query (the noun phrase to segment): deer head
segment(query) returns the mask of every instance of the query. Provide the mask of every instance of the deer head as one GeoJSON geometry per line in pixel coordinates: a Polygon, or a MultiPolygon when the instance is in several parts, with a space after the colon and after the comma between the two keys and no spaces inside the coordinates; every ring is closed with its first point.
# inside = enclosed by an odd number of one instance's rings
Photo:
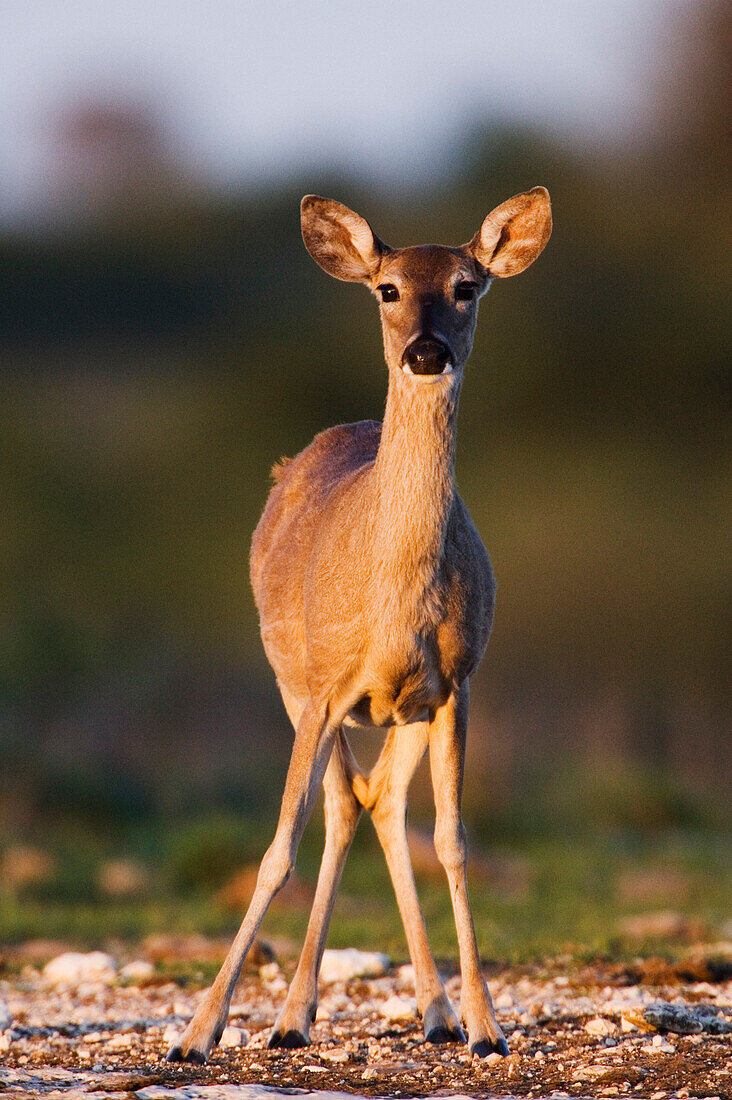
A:
{"type": "Polygon", "coordinates": [[[327,272],[340,280],[365,283],[379,300],[386,361],[391,372],[414,379],[416,383],[438,383],[461,373],[471,351],[477,318],[478,301],[495,277],[504,278],[520,273],[538,257],[548,240],[552,229],[550,199],[545,187],[536,187],[501,204],[487,216],[470,243],[457,247],[426,245],[393,250],[374,233],[367,221],[339,202],[313,195],[304,196],[301,205],[302,235],[310,255],[327,272]]]}

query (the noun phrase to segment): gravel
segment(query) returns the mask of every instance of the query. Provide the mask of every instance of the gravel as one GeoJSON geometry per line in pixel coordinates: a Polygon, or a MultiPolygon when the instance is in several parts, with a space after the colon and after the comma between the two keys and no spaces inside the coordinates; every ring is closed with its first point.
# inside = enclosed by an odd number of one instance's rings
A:
{"type": "MultiPolygon", "coordinates": [[[[677,982],[671,985],[626,984],[628,977],[603,962],[579,968],[564,960],[528,967],[492,971],[487,976],[511,1053],[508,1058],[471,1056],[465,1044],[427,1045],[414,1014],[413,972],[406,966],[376,976],[322,983],[318,1016],[311,1030],[312,1046],[301,1050],[268,1050],[266,1045],[274,1019],[283,1004],[295,959],[283,958],[246,971],[236,990],[224,1039],[206,1066],[166,1064],[165,1052],[196,1009],[206,990],[190,985],[190,969],[177,983],[158,971],[115,969],[115,982],[102,967],[95,982],[81,966],[76,983],[50,984],[46,971],[29,964],[0,981],[0,1007],[5,1005],[0,1041],[0,1091],[8,1098],[42,1095],[70,1100],[77,1096],[118,1097],[123,1093],[147,1100],[177,1095],[178,1100],[257,1100],[274,1095],[265,1088],[299,1089],[311,1100],[336,1093],[374,1097],[439,1095],[537,1097],[653,1097],[657,1100],[732,1096],[732,1033],[732,982],[677,982]],[[669,1026],[689,1020],[705,1025],[692,1033],[669,1026]]],[[[457,1007],[460,995],[460,974],[445,972],[446,991],[457,1007]]]]}

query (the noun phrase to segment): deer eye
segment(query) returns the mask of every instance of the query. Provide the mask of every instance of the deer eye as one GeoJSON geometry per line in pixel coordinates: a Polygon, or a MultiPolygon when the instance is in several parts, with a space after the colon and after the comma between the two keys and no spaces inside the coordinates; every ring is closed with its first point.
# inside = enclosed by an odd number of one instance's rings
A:
{"type": "Polygon", "coordinates": [[[381,294],[382,302],[389,302],[398,301],[400,296],[397,287],[392,284],[382,284],[377,287],[381,294]]]}
{"type": "Polygon", "coordinates": [[[455,296],[456,300],[473,300],[477,287],[476,283],[468,281],[463,281],[458,283],[455,289],[455,296]]]}

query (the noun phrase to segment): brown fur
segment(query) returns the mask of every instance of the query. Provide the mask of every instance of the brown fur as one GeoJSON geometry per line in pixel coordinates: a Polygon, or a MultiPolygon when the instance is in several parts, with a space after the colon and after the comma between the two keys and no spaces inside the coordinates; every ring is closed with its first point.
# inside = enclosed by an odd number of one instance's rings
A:
{"type": "Polygon", "coordinates": [[[454,909],[463,977],[462,1012],[473,1053],[507,1052],[481,970],[467,892],[465,838],[460,813],[470,679],[483,655],[492,626],[495,586],[489,558],[455,486],[454,468],[457,410],[464,366],[472,346],[479,300],[494,274],[505,278],[529,265],[545,245],[551,226],[548,197],[541,187],[504,202],[487,218],[471,243],[460,248],[427,245],[395,250],[384,245],[361,217],[334,201],[308,195],[302,203],[303,236],[311,256],[334,277],[366,283],[377,296],[383,283],[397,289],[398,299],[382,303],[381,316],[389,384],[383,424],[367,421],[327,429],[297,456],[273,468],[274,485],[252,542],[251,576],[263,641],[296,733],[276,836],[262,862],[250,906],[222,970],[170,1058],[206,1057],[221,1031],[241,965],[271,900],[290,875],[299,841],[322,781],[325,789],[326,844],[302,957],[270,1042],[276,1046],[307,1042],[317,999],[317,975],[342,867],[362,808],[370,812],[390,870],[415,969],[417,999],[428,1040],[465,1039],[432,960],[412,874],[405,829],[406,796],[411,777],[429,745],[436,808],[435,849],[447,875],[454,909]],[[369,777],[363,775],[348,745],[343,727],[355,722],[390,729],[381,755],[369,777]],[[427,344],[427,363],[410,357],[414,347],[427,344]]]}

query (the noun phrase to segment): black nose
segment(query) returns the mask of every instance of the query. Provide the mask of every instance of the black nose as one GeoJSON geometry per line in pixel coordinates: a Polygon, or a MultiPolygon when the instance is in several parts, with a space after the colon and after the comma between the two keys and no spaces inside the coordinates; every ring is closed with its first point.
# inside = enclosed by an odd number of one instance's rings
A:
{"type": "Polygon", "coordinates": [[[450,353],[448,348],[443,342],[433,338],[421,337],[412,342],[406,349],[403,356],[403,362],[413,374],[426,375],[442,374],[450,362],[450,353]]]}

